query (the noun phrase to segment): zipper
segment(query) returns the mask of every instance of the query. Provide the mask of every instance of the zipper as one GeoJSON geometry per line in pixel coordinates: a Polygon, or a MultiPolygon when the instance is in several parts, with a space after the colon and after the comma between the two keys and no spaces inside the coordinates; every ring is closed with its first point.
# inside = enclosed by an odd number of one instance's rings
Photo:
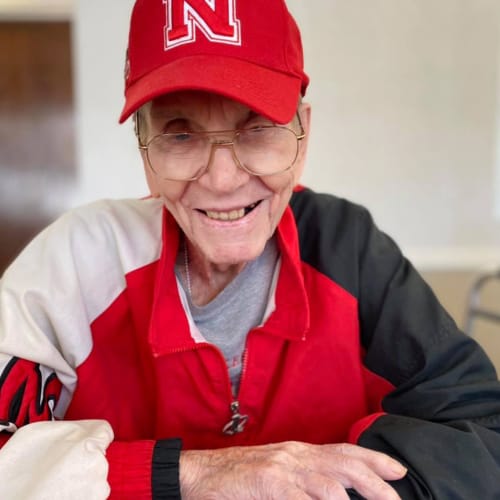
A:
{"type": "MultiPolygon", "coordinates": [[[[243,432],[249,417],[240,413],[240,403],[236,398],[234,400],[228,373],[228,391],[232,400],[230,404],[231,417],[230,421],[225,424],[222,430],[223,435],[231,436],[243,432]]],[[[225,366],[226,366],[225,360],[220,350],[212,344],[203,342],[190,346],[177,348],[169,350],[169,353],[180,353],[203,348],[208,347],[215,350],[219,355],[225,366]]],[[[240,393],[243,377],[246,371],[247,363],[247,350],[246,347],[243,354],[242,367],[242,372],[241,374],[238,394],[240,393]]],[[[166,354],[152,353],[155,359],[166,354]]]]}
{"type": "MultiPolygon", "coordinates": [[[[228,436],[232,436],[243,432],[248,421],[249,417],[246,415],[240,413],[240,402],[234,398],[230,404],[231,417],[230,421],[225,424],[222,430],[223,434],[228,436]]],[[[242,368],[239,385],[238,396],[241,394],[241,389],[247,366],[247,347],[245,347],[242,362],[242,368]]],[[[247,335],[246,343],[248,343],[248,337],[247,335]]]]}
{"type": "Polygon", "coordinates": [[[244,415],[240,414],[239,401],[235,400],[231,402],[230,408],[232,413],[231,420],[224,426],[222,430],[223,434],[230,436],[243,432],[246,424],[248,420],[248,415],[244,415]]]}

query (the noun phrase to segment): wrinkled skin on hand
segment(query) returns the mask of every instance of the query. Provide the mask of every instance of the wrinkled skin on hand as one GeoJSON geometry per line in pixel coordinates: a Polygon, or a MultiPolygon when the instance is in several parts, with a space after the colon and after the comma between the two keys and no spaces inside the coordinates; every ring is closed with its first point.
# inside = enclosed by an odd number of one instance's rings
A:
{"type": "Polygon", "coordinates": [[[349,498],[346,489],[351,488],[368,500],[400,500],[399,496],[386,481],[401,479],[406,473],[406,469],[396,461],[385,454],[350,444],[334,444],[318,445],[296,442],[284,442],[268,445],[245,447],[234,447],[216,450],[201,450],[185,451],[181,453],[180,468],[181,494],[183,499],[209,500],[286,499],[290,500],[325,499],[345,500],[349,498]]]}

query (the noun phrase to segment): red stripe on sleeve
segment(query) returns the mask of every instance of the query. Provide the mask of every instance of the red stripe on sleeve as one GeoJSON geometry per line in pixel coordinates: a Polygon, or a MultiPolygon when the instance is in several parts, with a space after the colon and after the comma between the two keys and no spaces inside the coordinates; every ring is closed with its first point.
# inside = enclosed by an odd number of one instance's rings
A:
{"type": "Polygon", "coordinates": [[[387,414],[383,412],[379,412],[368,415],[357,421],[352,425],[349,431],[348,438],[348,442],[356,445],[362,433],[370,427],[376,420],[382,416],[387,414]]]}

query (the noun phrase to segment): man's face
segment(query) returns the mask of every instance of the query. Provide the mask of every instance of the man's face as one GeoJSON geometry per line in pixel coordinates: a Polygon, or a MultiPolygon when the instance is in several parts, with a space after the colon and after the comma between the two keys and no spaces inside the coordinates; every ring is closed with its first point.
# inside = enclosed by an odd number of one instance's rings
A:
{"type": "MultiPolygon", "coordinates": [[[[174,217],[191,244],[191,250],[210,265],[223,266],[245,263],[258,257],[269,239],[273,234],[291,196],[293,188],[299,180],[304,165],[307,137],[299,143],[299,152],[294,167],[284,172],[266,177],[255,177],[236,165],[230,147],[214,147],[210,167],[195,181],[175,181],[163,179],[152,171],[148,164],[144,151],[142,151],[144,165],[149,187],[153,196],[161,197],[166,207],[174,217]]],[[[172,131],[181,132],[230,130],[270,124],[269,120],[257,115],[242,104],[215,94],[191,91],[169,94],[153,101],[143,108],[142,119],[145,125],[142,138],[143,142],[160,133],[172,131]]],[[[299,109],[303,127],[307,135],[309,128],[310,109],[308,105],[302,104],[299,109]]],[[[288,126],[299,134],[300,130],[296,117],[288,126]]],[[[227,135],[221,134],[220,140],[231,140],[227,135]]]]}

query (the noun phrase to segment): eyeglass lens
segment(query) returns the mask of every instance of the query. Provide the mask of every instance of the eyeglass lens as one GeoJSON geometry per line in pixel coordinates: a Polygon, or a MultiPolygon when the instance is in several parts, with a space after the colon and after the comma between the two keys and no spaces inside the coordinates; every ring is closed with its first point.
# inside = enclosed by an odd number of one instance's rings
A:
{"type": "MultiPolygon", "coordinates": [[[[258,176],[274,174],[288,169],[295,162],[298,150],[298,138],[292,130],[284,127],[270,126],[236,131],[232,142],[220,141],[221,145],[232,146],[234,155],[242,168],[258,176]]],[[[181,180],[195,178],[208,166],[213,146],[220,143],[207,134],[185,132],[173,134],[163,134],[153,137],[147,146],[148,158],[152,169],[163,178],[181,180]]]]}

